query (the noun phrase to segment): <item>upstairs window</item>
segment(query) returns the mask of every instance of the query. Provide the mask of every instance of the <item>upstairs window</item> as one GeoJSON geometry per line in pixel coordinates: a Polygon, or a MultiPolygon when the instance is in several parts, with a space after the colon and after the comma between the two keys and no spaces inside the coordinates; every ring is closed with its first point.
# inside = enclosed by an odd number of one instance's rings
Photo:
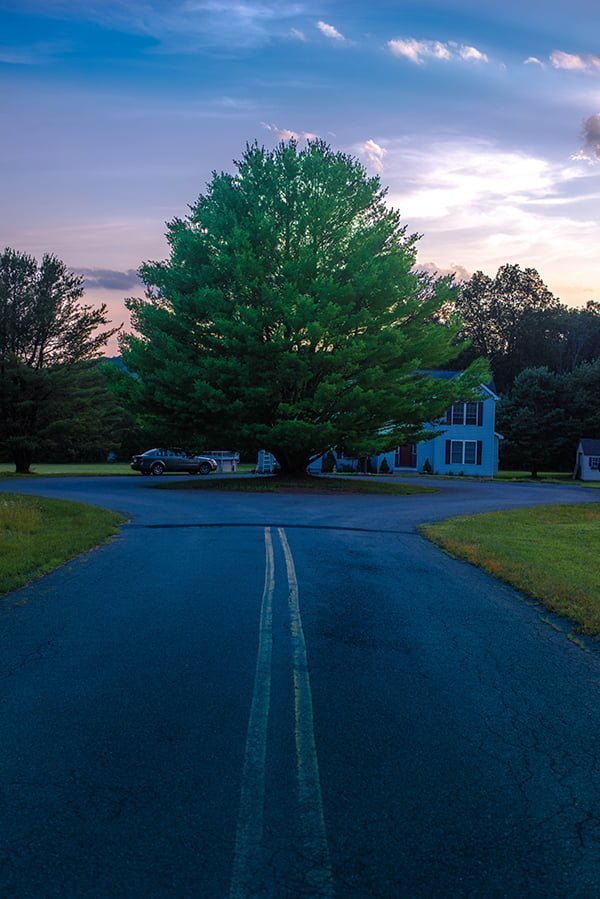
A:
{"type": "Polygon", "coordinates": [[[456,403],[447,411],[446,418],[446,423],[456,425],[482,425],[483,421],[483,402],[463,402],[456,403]]]}
{"type": "Polygon", "coordinates": [[[592,470],[600,470],[600,456],[589,456],[589,468],[592,470]]]}

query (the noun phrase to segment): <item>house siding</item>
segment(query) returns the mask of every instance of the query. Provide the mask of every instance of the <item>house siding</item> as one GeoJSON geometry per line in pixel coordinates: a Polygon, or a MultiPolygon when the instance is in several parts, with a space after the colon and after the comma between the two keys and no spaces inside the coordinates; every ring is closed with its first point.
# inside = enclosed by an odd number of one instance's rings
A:
{"type": "MultiPolygon", "coordinates": [[[[449,474],[471,476],[490,477],[496,475],[498,468],[499,438],[495,431],[495,406],[498,398],[482,386],[481,404],[482,404],[481,424],[447,424],[445,418],[435,424],[429,424],[424,427],[441,432],[437,437],[419,442],[416,446],[416,466],[412,468],[395,466],[395,450],[371,457],[372,466],[378,471],[384,458],[386,459],[390,472],[422,471],[428,460],[434,474],[449,474]],[[448,441],[481,441],[481,464],[446,462],[446,443],[448,441]]],[[[317,473],[321,470],[321,458],[310,465],[310,471],[317,473]]]]}

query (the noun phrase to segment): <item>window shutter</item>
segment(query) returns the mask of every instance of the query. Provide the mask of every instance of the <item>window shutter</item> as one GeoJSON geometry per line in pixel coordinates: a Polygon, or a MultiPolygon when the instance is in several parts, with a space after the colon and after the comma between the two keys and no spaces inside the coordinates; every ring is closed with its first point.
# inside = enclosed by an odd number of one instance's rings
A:
{"type": "Polygon", "coordinates": [[[477,407],[477,425],[482,427],[483,423],[483,402],[478,402],[477,407]]]}
{"type": "Polygon", "coordinates": [[[452,422],[452,410],[450,406],[446,411],[445,416],[445,423],[447,424],[451,424],[452,422]]]}
{"type": "Polygon", "coordinates": [[[449,464],[451,459],[451,441],[446,439],[445,444],[445,460],[446,464],[449,464]]]}
{"type": "Polygon", "coordinates": [[[482,441],[478,439],[477,443],[477,447],[476,464],[481,466],[482,462],[482,441]]]}

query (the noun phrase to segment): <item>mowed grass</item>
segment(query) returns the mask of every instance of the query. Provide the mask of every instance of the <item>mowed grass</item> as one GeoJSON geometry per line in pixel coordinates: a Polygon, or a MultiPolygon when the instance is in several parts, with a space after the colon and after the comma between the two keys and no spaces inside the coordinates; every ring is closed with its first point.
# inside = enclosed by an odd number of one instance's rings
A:
{"type": "Polygon", "coordinates": [[[0,493],[0,595],[11,591],[46,573],[79,554],[107,540],[117,532],[119,527],[125,520],[121,515],[107,510],[75,502],[27,496],[9,493],[0,493]]]}
{"type": "Polygon", "coordinates": [[[509,481],[525,481],[530,483],[545,482],[555,483],[588,487],[600,487],[600,481],[585,481],[573,479],[572,472],[539,472],[536,479],[531,478],[531,474],[529,471],[507,470],[499,470],[494,479],[509,481]]]}
{"type": "MultiPolygon", "coordinates": [[[[435,488],[425,487],[416,485],[336,477],[335,478],[312,476],[301,478],[289,478],[277,476],[262,476],[251,478],[212,479],[208,477],[173,483],[159,483],[159,487],[165,489],[263,493],[326,494],[362,494],[407,495],[438,492],[435,488]]],[[[154,480],[151,486],[155,486],[154,480]]]]}
{"type": "Polygon", "coordinates": [[[133,474],[129,463],[115,463],[32,463],[29,475],[15,474],[13,463],[0,463],[0,478],[4,479],[8,478],[25,479],[38,476],[47,477],[82,476],[101,476],[133,474]]]}
{"type": "Polygon", "coordinates": [[[572,619],[582,633],[600,635],[600,502],[575,505],[555,505],[460,517],[439,523],[421,526],[420,530],[428,538],[452,554],[482,568],[540,602],[553,611],[572,619]]]}
{"type": "MultiPolygon", "coordinates": [[[[35,477],[101,476],[128,475],[139,474],[131,469],[129,462],[117,462],[113,463],[100,462],[96,463],[33,463],[29,475],[15,474],[13,463],[0,463],[0,479],[25,479],[35,477]]],[[[256,467],[248,463],[243,463],[238,466],[238,473],[250,473],[256,467]]]]}

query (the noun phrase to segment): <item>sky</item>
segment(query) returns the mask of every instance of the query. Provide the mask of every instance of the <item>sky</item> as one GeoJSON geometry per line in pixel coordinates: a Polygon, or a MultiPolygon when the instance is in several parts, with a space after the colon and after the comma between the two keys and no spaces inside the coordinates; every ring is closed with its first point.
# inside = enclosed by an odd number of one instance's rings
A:
{"type": "Polygon", "coordinates": [[[600,9],[597,0],[330,0],[0,0],[0,244],[35,255],[53,252],[86,278],[86,303],[107,302],[113,323],[127,321],[123,298],[143,293],[135,272],[142,262],[168,257],[164,223],[187,212],[216,171],[232,171],[247,142],[257,140],[269,148],[292,136],[302,141],[315,136],[361,159],[370,174],[378,174],[411,233],[420,233],[418,263],[428,269],[465,277],[480,269],[491,275],[505,262],[536,268],[557,298],[574,307],[600,297],[600,9]]]}

